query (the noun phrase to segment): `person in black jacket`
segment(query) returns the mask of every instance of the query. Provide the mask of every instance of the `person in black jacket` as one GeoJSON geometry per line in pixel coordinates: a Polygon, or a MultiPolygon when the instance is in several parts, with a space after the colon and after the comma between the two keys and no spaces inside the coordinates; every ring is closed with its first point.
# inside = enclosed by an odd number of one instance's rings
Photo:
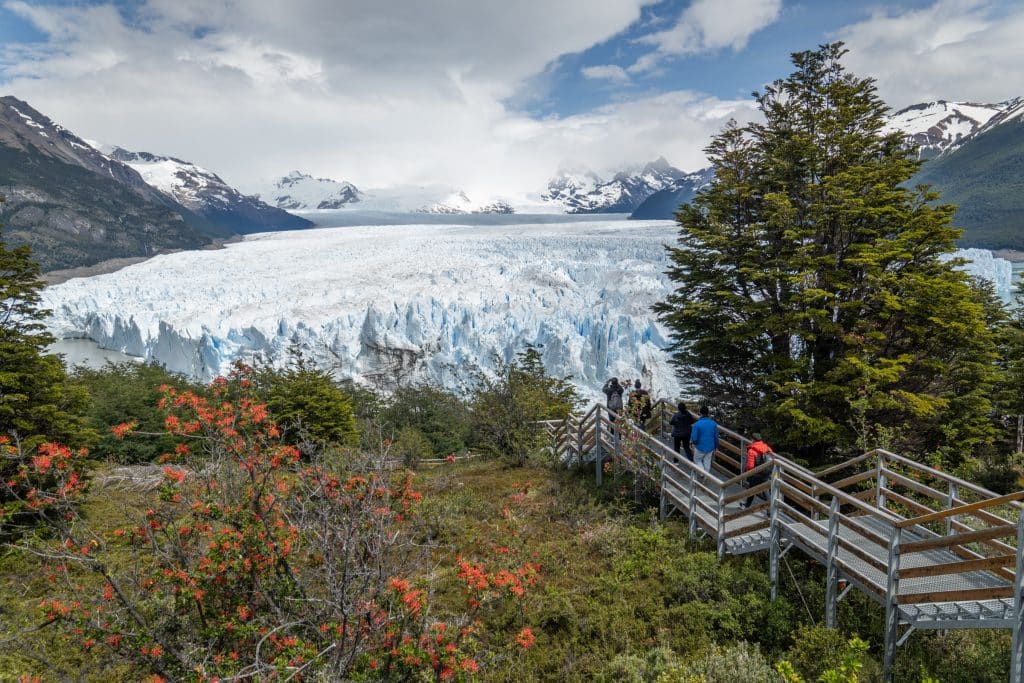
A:
{"type": "Polygon", "coordinates": [[[607,408],[617,414],[621,414],[623,408],[623,399],[624,387],[620,385],[619,380],[615,377],[611,377],[604,385],[602,389],[607,398],[607,408]]]}
{"type": "Polygon", "coordinates": [[[677,405],[677,411],[670,420],[670,424],[672,428],[671,434],[674,442],[674,450],[679,454],[681,445],[686,457],[693,462],[693,453],[691,449],[690,439],[691,429],[694,422],[694,419],[687,409],[685,403],[681,401],[677,405]]]}

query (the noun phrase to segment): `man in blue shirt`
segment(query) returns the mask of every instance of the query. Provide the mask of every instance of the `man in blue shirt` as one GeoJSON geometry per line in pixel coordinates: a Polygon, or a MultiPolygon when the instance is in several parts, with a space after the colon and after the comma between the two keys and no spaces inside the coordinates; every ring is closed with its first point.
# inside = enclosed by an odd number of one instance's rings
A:
{"type": "Polygon", "coordinates": [[[700,417],[693,425],[691,429],[691,443],[694,454],[694,460],[700,468],[710,473],[714,452],[719,446],[719,431],[717,423],[709,416],[709,408],[705,405],[700,408],[700,417]]]}

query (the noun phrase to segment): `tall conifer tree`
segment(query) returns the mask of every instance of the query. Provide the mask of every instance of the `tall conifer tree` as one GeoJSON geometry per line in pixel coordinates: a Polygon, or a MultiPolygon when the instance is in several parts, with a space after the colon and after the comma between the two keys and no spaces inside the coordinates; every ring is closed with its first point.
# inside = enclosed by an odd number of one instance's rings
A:
{"type": "Polygon", "coordinates": [[[76,413],[85,395],[69,384],[60,358],[46,352],[53,339],[42,323],[48,312],[40,307],[40,293],[43,287],[38,264],[32,261],[29,247],[8,248],[0,237],[0,434],[20,443],[26,451],[44,441],[51,440],[79,446],[93,435],[82,431],[83,421],[76,413]]]}
{"type": "Polygon", "coordinates": [[[887,106],[878,98],[873,80],[849,75],[842,66],[843,46],[838,42],[793,55],[794,73],[755,94],[764,122],[744,126],[730,125],[706,149],[717,173],[715,182],[676,214],[681,228],[678,247],[670,249],[670,276],[678,288],[655,309],[674,332],[674,357],[682,377],[741,425],[757,425],[783,446],[817,460],[882,444],[921,453],[941,450],[954,458],[993,438],[987,395],[993,379],[994,346],[979,297],[971,291],[969,279],[940,258],[952,253],[960,231],[951,225],[953,206],[935,204],[939,196],[927,189],[904,186],[921,164],[898,132],[883,133],[887,106]]]}

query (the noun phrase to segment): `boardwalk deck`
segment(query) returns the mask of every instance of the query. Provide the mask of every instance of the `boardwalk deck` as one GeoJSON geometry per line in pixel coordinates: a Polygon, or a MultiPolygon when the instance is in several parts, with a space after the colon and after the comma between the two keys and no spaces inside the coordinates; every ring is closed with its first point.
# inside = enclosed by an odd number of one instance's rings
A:
{"type": "Polygon", "coordinates": [[[1010,682],[1024,682],[1024,515],[1020,514],[1024,492],[1004,496],[884,450],[876,450],[815,473],[779,455],[771,463],[744,473],[738,465],[750,439],[725,428],[710,474],[672,452],[665,434],[670,407],[659,401],[651,420],[641,427],[596,404],[588,413],[544,424],[551,437],[553,451],[567,461],[593,463],[599,486],[605,460],[616,456],[637,475],[657,482],[663,516],[678,514],[687,519],[691,533],[705,533],[715,541],[720,555],[768,551],[773,597],[777,586],[779,557],[794,548],[826,567],[826,625],[835,625],[840,579],[880,603],[886,614],[884,676],[890,681],[897,647],[916,629],[1002,628],[1013,629],[1010,682]],[[762,494],[748,510],[739,506],[750,493],[762,494]],[[770,480],[748,488],[748,481],[759,472],[770,480]]]}

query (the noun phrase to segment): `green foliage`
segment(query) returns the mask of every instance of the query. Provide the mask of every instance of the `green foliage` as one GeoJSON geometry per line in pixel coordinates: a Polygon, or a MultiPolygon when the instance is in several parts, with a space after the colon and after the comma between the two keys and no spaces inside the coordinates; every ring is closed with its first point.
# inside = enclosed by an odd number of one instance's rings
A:
{"type": "Polygon", "coordinates": [[[989,394],[994,380],[995,348],[982,305],[965,276],[939,258],[953,251],[959,231],[950,224],[953,207],[934,204],[937,194],[904,186],[919,164],[898,133],[882,134],[887,108],[877,96],[873,81],[848,75],[841,64],[842,44],[794,54],[795,72],[756,95],[765,123],[726,127],[706,149],[716,170],[716,181],[676,215],[681,228],[678,248],[670,249],[676,291],[655,309],[675,333],[674,358],[699,395],[718,405],[736,427],[759,426],[780,447],[820,463],[834,447],[849,453],[889,439],[894,447],[920,454],[954,443],[953,454],[966,453],[992,440],[989,394]]]}
{"type": "Polygon", "coordinates": [[[300,355],[295,354],[286,368],[277,369],[266,366],[255,369],[252,382],[258,396],[264,400],[271,415],[280,427],[287,442],[298,446],[305,452],[325,444],[353,445],[359,440],[351,399],[327,371],[315,367],[300,355]]]}
{"type": "Polygon", "coordinates": [[[844,683],[848,680],[856,681],[856,674],[864,668],[867,661],[867,643],[856,637],[849,639],[839,631],[821,626],[804,626],[795,632],[793,646],[787,651],[784,662],[780,663],[779,670],[787,681],[795,681],[800,679],[808,681],[826,681],[830,683],[844,683]],[[852,680],[847,678],[853,674],[852,680]]]}
{"type": "Polygon", "coordinates": [[[464,450],[471,426],[469,410],[465,403],[452,393],[437,387],[422,385],[399,387],[388,399],[379,417],[383,433],[400,436],[408,428],[414,429],[429,441],[428,452],[440,457],[464,450]]]}
{"type": "Polygon", "coordinates": [[[400,458],[406,467],[415,468],[422,459],[434,456],[430,442],[420,430],[410,425],[402,428],[393,444],[393,452],[400,458]]]}
{"type": "Polygon", "coordinates": [[[46,352],[55,339],[46,330],[43,322],[48,312],[40,307],[40,293],[43,287],[38,264],[34,262],[28,247],[8,248],[0,238],[0,435],[13,436],[27,451],[45,440],[57,440],[75,445],[87,443],[90,435],[81,431],[83,421],[75,415],[83,403],[83,394],[68,385],[63,365],[57,356],[46,352]]]}
{"type": "Polygon", "coordinates": [[[470,404],[473,415],[473,444],[480,449],[509,459],[517,465],[523,466],[530,456],[539,452],[547,445],[546,434],[537,421],[543,420],[564,419],[580,401],[569,378],[557,378],[549,376],[544,368],[540,352],[531,346],[518,354],[513,362],[500,366],[496,378],[480,376],[470,398],[470,404]]]}
{"type": "Polygon", "coordinates": [[[88,401],[83,411],[86,421],[100,436],[93,450],[94,456],[122,464],[148,463],[156,461],[161,455],[172,452],[179,440],[164,433],[164,415],[157,407],[162,385],[171,386],[179,390],[200,389],[182,376],[171,373],[158,365],[125,362],[120,364],[109,363],[99,370],[82,366],[73,369],[70,381],[88,394],[88,401]],[[110,427],[133,421],[138,432],[157,435],[126,440],[113,435],[110,427]]]}
{"type": "Polygon", "coordinates": [[[679,657],[670,649],[665,647],[656,647],[643,654],[628,654],[616,656],[596,679],[602,681],[629,683],[645,683],[662,680],[663,676],[678,669],[680,665],[679,657]]]}
{"type": "Polygon", "coordinates": [[[696,659],[674,671],[663,674],[657,679],[657,683],[686,683],[695,680],[705,683],[732,683],[738,681],[753,683],[775,683],[778,679],[775,672],[756,646],[746,642],[740,642],[722,648],[714,647],[696,659]]]}

